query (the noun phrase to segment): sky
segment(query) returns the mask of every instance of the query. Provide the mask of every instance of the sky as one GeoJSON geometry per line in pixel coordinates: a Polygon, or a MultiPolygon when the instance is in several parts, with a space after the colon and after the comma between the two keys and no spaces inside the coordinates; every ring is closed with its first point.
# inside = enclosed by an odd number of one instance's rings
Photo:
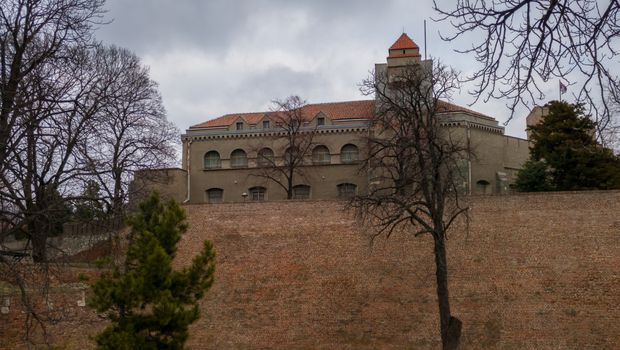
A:
{"type": "MultiPolygon", "coordinates": [[[[438,33],[450,31],[449,23],[436,23],[431,1],[391,0],[315,0],[311,1],[269,0],[106,0],[107,23],[96,30],[96,37],[103,42],[130,49],[150,68],[151,78],[158,82],[168,117],[183,133],[189,126],[230,113],[268,111],[273,105],[271,101],[297,94],[309,103],[330,102],[369,99],[360,93],[359,84],[371,73],[375,63],[384,63],[390,46],[404,31],[424,50],[423,20],[427,20],[427,55],[459,70],[465,75],[477,68],[477,62],[470,56],[453,52],[457,44],[442,41],[438,33]]],[[[469,107],[473,100],[466,87],[453,96],[453,102],[489,115],[504,123],[511,114],[503,101],[479,102],[469,107]]],[[[506,125],[506,134],[524,138],[526,108],[515,112],[515,118],[506,125]]],[[[440,5],[453,6],[453,0],[440,1],[440,5]]],[[[548,85],[549,96],[555,97],[554,89],[548,85]]]]}

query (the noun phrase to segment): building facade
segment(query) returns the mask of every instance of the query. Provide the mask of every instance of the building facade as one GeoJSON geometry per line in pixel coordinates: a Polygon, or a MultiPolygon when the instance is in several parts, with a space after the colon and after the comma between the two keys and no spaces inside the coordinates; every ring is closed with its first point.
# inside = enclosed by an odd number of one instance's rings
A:
{"type": "MultiPolygon", "coordinates": [[[[278,115],[273,112],[255,112],[230,114],[192,126],[182,135],[183,147],[182,169],[176,170],[174,188],[186,188],[185,203],[208,203],[282,200],[287,198],[286,188],[263,176],[266,167],[284,165],[290,147],[278,115]]],[[[293,181],[293,199],[331,199],[364,193],[368,185],[368,174],[364,172],[361,162],[365,157],[367,138],[375,109],[375,100],[356,101],[309,104],[302,107],[303,121],[299,132],[312,135],[312,146],[304,156],[304,163],[297,168],[293,181]]],[[[442,101],[441,112],[442,126],[468,140],[475,151],[475,157],[468,161],[465,188],[469,194],[499,194],[508,192],[518,170],[529,156],[527,140],[505,135],[503,127],[493,118],[463,107],[442,101]]],[[[412,64],[430,65],[429,61],[421,60],[418,46],[404,33],[390,48],[387,62],[375,65],[375,74],[397,74],[401,67],[412,64]]]]}

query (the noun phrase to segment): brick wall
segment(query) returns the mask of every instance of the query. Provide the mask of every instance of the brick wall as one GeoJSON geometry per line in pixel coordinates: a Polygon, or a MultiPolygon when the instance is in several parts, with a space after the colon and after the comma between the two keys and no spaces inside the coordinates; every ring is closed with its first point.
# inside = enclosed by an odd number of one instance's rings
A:
{"type": "MultiPolygon", "coordinates": [[[[192,328],[188,346],[193,349],[242,349],[246,348],[431,349],[440,348],[431,239],[396,235],[386,239],[379,236],[371,245],[370,232],[359,229],[352,215],[341,212],[342,202],[283,202],[187,206],[191,228],[181,242],[179,265],[186,264],[201,246],[202,239],[212,239],[218,254],[216,282],[202,304],[202,317],[192,328]]],[[[471,198],[472,218],[468,232],[463,224],[452,232],[448,242],[452,312],[463,321],[463,349],[610,349],[616,347],[620,338],[620,192],[585,192],[578,193],[540,194],[471,198]]],[[[60,344],[88,344],[84,334],[92,334],[98,328],[90,321],[86,326],[71,324],[70,334],[58,340],[60,344]]]]}

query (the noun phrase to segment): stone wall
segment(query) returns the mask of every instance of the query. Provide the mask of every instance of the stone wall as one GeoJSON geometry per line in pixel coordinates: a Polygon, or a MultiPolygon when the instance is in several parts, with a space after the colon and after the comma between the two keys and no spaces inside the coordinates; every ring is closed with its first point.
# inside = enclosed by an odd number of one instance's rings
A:
{"type": "MultiPolygon", "coordinates": [[[[191,227],[180,243],[178,265],[187,265],[205,238],[213,241],[218,254],[216,282],[201,305],[202,317],[191,329],[190,349],[237,349],[260,348],[293,349],[321,348],[330,349],[439,349],[432,243],[428,237],[415,238],[401,234],[370,239],[371,231],[363,231],[350,213],[342,213],[342,202],[315,201],[311,202],[277,202],[186,206],[191,227]]],[[[620,192],[583,192],[502,196],[471,197],[471,218],[469,229],[462,223],[450,234],[448,244],[452,312],[463,321],[463,349],[612,349],[620,342],[620,214],[620,192]]],[[[65,336],[54,339],[73,348],[93,346],[86,338],[104,325],[90,320],[87,324],[58,324],[51,327],[65,336]]]]}
{"type": "MultiPolygon", "coordinates": [[[[47,247],[46,254],[48,259],[53,259],[71,256],[91,248],[101,242],[107,241],[119,230],[125,226],[125,219],[119,216],[105,220],[95,220],[87,222],[72,222],[63,224],[63,233],[57,236],[47,238],[46,243],[47,247]]],[[[31,247],[31,243],[26,239],[16,240],[12,236],[2,242],[1,249],[6,250],[30,253],[31,247]]]]}

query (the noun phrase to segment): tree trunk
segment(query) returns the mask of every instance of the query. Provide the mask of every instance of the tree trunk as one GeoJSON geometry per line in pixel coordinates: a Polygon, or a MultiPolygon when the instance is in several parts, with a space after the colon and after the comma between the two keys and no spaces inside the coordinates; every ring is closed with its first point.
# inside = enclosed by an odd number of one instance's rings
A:
{"type": "Polygon", "coordinates": [[[32,247],[32,255],[33,261],[38,263],[47,261],[46,251],[47,243],[47,231],[45,226],[40,215],[36,213],[41,209],[37,206],[31,209],[30,213],[35,212],[35,214],[30,216],[28,220],[28,233],[31,241],[32,247]]]}
{"type": "Polygon", "coordinates": [[[46,261],[46,248],[47,238],[45,234],[41,232],[35,232],[31,231],[32,253],[32,257],[34,262],[40,263],[46,261]]]}
{"type": "Polygon", "coordinates": [[[289,200],[293,198],[293,178],[294,170],[292,167],[289,171],[289,175],[287,179],[287,199],[289,200]]]}
{"type": "Polygon", "coordinates": [[[435,239],[434,243],[434,248],[436,267],[437,293],[440,318],[440,327],[443,350],[454,350],[458,348],[460,338],[462,323],[459,319],[451,316],[449,300],[447,262],[445,244],[443,235],[439,235],[435,239]]]}

